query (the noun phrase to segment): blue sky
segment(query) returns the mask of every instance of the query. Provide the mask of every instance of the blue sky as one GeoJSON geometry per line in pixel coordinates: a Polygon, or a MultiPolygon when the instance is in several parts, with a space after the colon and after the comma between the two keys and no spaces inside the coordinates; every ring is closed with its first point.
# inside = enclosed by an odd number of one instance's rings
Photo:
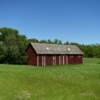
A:
{"type": "Polygon", "coordinates": [[[89,44],[96,43],[100,43],[100,0],[0,0],[0,27],[9,27],[14,28],[20,31],[20,33],[25,35],[29,38],[46,39],[55,39],[55,38],[59,39],[63,41],[77,42],[80,43],[89,44]]]}

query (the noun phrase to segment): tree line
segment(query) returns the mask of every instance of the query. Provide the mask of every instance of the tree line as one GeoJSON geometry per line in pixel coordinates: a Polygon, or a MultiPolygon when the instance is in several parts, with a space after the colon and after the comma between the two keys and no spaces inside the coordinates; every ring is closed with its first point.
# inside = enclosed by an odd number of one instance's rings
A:
{"type": "Polygon", "coordinates": [[[62,42],[62,41],[57,39],[51,40],[52,39],[44,40],[39,40],[34,38],[32,39],[28,39],[25,35],[21,35],[18,30],[11,28],[0,28],[0,63],[15,64],[26,64],[27,57],[25,51],[27,47],[27,46],[30,42],[39,43],[44,43],[57,44],[72,45],[76,45],[83,51],[84,55],[84,57],[91,57],[100,58],[100,44],[92,44],[88,45],[76,43],[65,41],[67,42],[62,42]]]}

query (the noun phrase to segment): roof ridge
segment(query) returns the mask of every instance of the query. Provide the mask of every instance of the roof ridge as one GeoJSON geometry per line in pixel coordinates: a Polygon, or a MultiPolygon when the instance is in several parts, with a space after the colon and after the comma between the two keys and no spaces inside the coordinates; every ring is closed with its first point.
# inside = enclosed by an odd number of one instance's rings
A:
{"type": "Polygon", "coordinates": [[[67,46],[65,45],[70,46],[77,46],[77,45],[65,44],[61,44],[49,43],[37,43],[31,42],[31,44],[43,44],[54,45],[58,45],[67,46]]]}

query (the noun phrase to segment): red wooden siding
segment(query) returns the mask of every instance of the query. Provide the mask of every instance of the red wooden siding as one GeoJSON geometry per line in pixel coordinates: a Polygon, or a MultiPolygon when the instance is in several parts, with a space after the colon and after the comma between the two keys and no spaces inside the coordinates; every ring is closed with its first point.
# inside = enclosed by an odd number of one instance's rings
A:
{"type": "Polygon", "coordinates": [[[79,64],[83,63],[83,60],[82,57],[83,59],[82,55],[69,55],[68,58],[68,64],[79,64]]]}
{"type": "Polygon", "coordinates": [[[63,56],[61,54],[60,59],[60,64],[63,64],[63,56]]]}
{"type": "Polygon", "coordinates": [[[27,57],[27,63],[30,65],[37,65],[37,56],[35,52],[31,46],[29,46],[29,48],[27,50],[27,55],[28,59],[27,57]]]}
{"type": "Polygon", "coordinates": [[[39,55],[39,66],[42,66],[42,55],[39,55]]]}
{"type": "Polygon", "coordinates": [[[59,65],[59,55],[56,55],[56,65],[59,65]]]}
{"type": "Polygon", "coordinates": [[[52,65],[53,63],[53,57],[50,55],[46,55],[46,65],[52,65]]]}

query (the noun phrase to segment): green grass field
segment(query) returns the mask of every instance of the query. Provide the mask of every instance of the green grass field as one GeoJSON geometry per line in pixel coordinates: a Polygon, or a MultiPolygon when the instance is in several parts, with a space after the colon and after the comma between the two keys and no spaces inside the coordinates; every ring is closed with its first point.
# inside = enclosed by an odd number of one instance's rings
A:
{"type": "Polygon", "coordinates": [[[5,65],[1,64],[0,67],[0,100],[100,100],[100,59],[84,59],[84,64],[80,65],[70,65],[58,66],[38,67],[19,65],[5,65]]]}

